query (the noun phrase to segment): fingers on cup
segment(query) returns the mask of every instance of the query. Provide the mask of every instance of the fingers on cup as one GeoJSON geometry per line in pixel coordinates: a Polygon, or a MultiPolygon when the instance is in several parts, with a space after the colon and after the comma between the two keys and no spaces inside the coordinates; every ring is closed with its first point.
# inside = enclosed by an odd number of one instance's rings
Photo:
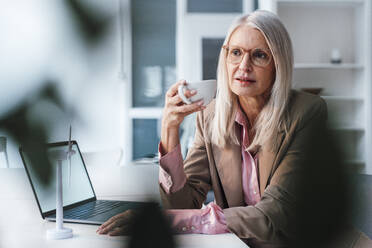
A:
{"type": "Polygon", "coordinates": [[[171,86],[169,90],[167,91],[166,96],[168,97],[172,97],[176,95],[178,93],[178,89],[179,85],[184,84],[186,84],[186,81],[185,80],[181,80],[171,86]]]}
{"type": "Polygon", "coordinates": [[[177,95],[173,96],[173,97],[169,99],[167,103],[170,105],[178,105],[183,102],[183,101],[179,95],[177,95]]]}
{"type": "Polygon", "coordinates": [[[195,95],[197,92],[196,90],[186,90],[184,93],[184,95],[187,97],[185,98],[189,98],[195,95]]]}
{"type": "MultiPolygon", "coordinates": [[[[177,94],[175,95],[169,99],[168,103],[170,103],[172,105],[179,105],[180,103],[184,103],[181,97],[177,94]]],[[[189,98],[193,96],[197,93],[196,90],[186,90],[184,94],[187,97],[185,98],[189,98]]]]}
{"type": "Polygon", "coordinates": [[[190,111],[190,113],[198,111],[204,108],[203,103],[204,105],[204,101],[202,100],[198,100],[200,101],[197,101],[191,104],[182,106],[181,108],[181,112],[185,113],[189,113],[190,111]]]}

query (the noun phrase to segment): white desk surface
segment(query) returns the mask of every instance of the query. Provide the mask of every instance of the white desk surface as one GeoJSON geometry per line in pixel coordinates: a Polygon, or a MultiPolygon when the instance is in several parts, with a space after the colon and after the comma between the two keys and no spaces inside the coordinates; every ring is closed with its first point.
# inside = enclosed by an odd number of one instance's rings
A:
{"type": "MultiPolygon", "coordinates": [[[[72,228],[74,233],[73,238],[65,240],[46,240],[46,230],[54,227],[55,223],[45,221],[42,219],[27,178],[24,169],[0,169],[0,247],[6,248],[21,247],[87,247],[91,248],[100,247],[126,247],[128,237],[109,237],[105,235],[99,235],[95,232],[98,226],[93,225],[73,224],[65,224],[65,226],[72,228]]],[[[159,195],[157,183],[158,167],[151,165],[138,165],[122,167],[112,166],[95,165],[87,167],[90,175],[97,197],[103,199],[124,199],[128,200],[159,199],[159,195]]],[[[193,234],[191,235],[175,235],[177,247],[226,247],[233,248],[247,247],[236,235],[232,234],[209,235],[193,234]]]]}

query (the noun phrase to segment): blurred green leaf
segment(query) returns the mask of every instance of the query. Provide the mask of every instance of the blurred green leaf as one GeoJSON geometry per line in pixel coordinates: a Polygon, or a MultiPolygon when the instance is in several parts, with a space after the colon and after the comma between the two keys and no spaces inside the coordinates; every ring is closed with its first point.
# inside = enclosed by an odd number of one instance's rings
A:
{"type": "Polygon", "coordinates": [[[56,86],[53,82],[49,81],[45,83],[45,87],[33,97],[31,97],[31,101],[25,101],[16,108],[13,109],[5,115],[0,118],[0,128],[6,132],[18,145],[22,146],[25,151],[27,151],[30,158],[33,169],[37,174],[41,182],[46,185],[49,183],[53,170],[49,161],[45,145],[48,139],[50,127],[46,126],[42,120],[33,120],[28,118],[29,113],[33,105],[35,105],[38,101],[49,100],[51,104],[54,104],[63,110],[64,108],[62,101],[57,92],[56,86]]]}
{"type": "Polygon", "coordinates": [[[105,16],[101,14],[94,13],[78,0],[67,0],[66,2],[73,16],[79,30],[85,40],[89,44],[94,45],[104,36],[105,32],[108,28],[112,20],[112,16],[105,16]]]}
{"type": "MultiPolygon", "coordinates": [[[[31,160],[31,164],[35,166],[34,170],[37,174],[41,182],[46,185],[49,183],[53,169],[48,158],[45,144],[48,141],[50,126],[46,123],[44,118],[52,118],[56,116],[46,116],[47,114],[38,110],[35,118],[28,118],[31,112],[35,117],[33,106],[43,101],[49,104],[53,104],[66,113],[74,115],[74,109],[68,109],[59,96],[56,84],[50,81],[44,83],[45,86],[32,97],[26,99],[19,105],[4,115],[0,117],[0,128],[4,131],[19,145],[29,152],[29,156],[31,160]]],[[[113,20],[113,16],[94,12],[78,0],[67,0],[66,2],[69,11],[72,15],[78,28],[79,33],[88,46],[97,44],[104,35],[113,20]]]]}

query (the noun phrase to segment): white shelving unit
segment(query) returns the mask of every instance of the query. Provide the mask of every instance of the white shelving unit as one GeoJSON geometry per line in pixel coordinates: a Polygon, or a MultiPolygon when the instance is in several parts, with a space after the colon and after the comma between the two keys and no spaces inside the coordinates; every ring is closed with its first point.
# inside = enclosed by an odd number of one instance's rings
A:
{"type": "Polygon", "coordinates": [[[303,4],[340,4],[351,4],[362,3],[365,1],[363,0],[277,0],[277,2],[282,3],[297,3],[301,2],[303,4]]]}
{"type": "MultiPolygon", "coordinates": [[[[136,154],[136,147],[134,137],[143,141],[138,150],[143,150],[150,142],[153,149],[154,131],[158,137],[160,133],[160,124],[163,108],[163,97],[158,99],[157,103],[150,103],[146,101],[144,92],[148,91],[148,95],[155,94],[159,87],[154,87],[150,93],[144,81],[156,86],[154,77],[149,76],[147,80],[141,80],[135,67],[161,67],[162,94],[170,87],[165,68],[169,64],[156,64],[160,58],[156,52],[159,47],[159,43],[165,43],[162,39],[154,40],[152,36],[160,33],[159,29],[169,24],[176,24],[175,43],[175,75],[174,84],[178,79],[195,80],[201,80],[203,68],[202,53],[202,41],[206,38],[216,39],[225,37],[228,28],[232,21],[239,15],[252,11],[253,7],[253,1],[249,0],[220,1],[220,5],[216,4],[216,0],[203,1],[175,0],[169,0],[170,4],[176,5],[172,13],[162,10],[160,6],[167,0],[158,1],[138,0],[118,0],[121,2],[122,26],[124,32],[122,37],[123,43],[123,69],[121,73],[126,80],[126,109],[128,114],[125,118],[125,151],[124,164],[131,164],[136,154]],[[155,26],[156,24],[173,15],[177,16],[175,20],[155,26]],[[241,11],[230,11],[223,7],[230,7],[234,5],[241,6],[241,11]],[[201,5],[201,11],[189,11],[189,6],[201,5]],[[140,11],[144,9],[149,9],[149,5],[154,9],[147,10],[148,14],[140,11]],[[132,37],[137,33],[138,40],[133,41],[132,37]],[[149,51],[145,56],[140,54],[143,50],[149,51]],[[147,61],[134,61],[145,57],[147,61]],[[137,19],[135,14],[141,12],[137,19]],[[143,123],[151,123],[151,127],[143,123]],[[220,8],[217,12],[215,6],[220,8]],[[143,125],[139,129],[137,125],[143,125]],[[133,59],[137,54],[138,58],[133,59]],[[148,50],[156,51],[154,53],[148,50]],[[137,13],[130,12],[131,10],[137,13]]],[[[166,30],[162,29],[160,35],[168,35],[166,30]]],[[[167,56],[169,52],[165,52],[161,55],[167,56]]]]}
{"type": "Polygon", "coordinates": [[[362,69],[364,68],[362,64],[346,63],[339,64],[323,63],[296,63],[294,66],[295,69],[362,69]]]}
{"type": "Polygon", "coordinates": [[[371,46],[371,26],[372,22],[371,17],[372,9],[370,0],[260,0],[260,8],[269,10],[277,14],[289,31],[293,43],[295,64],[294,68],[293,87],[298,89],[305,88],[322,88],[321,95],[328,105],[329,126],[335,131],[342,147],[347,163],[361,173],[372,174],[372,122],[372,99],[371,61],[372,57],[371,46]],[[331,53],[332,49],[338,49],[341,55],[342,62],[338,64],[331,63],[331,53]]]}
{"type": "Polygon", "coordinates": [[[363,101],[364,99],[360,97],[346,96],[330,96],[322,95],[321,97],[327,101],[333,100],[348,101],[363,101]]]}
{"type": "Polygon", "coordinates": [[[176,7],[171,14],[172,6],[176,4],[171,1],[149,1],[119,0],[120,6],[122,37],[122,74],[126,81],[125,94],[126,94],[125,101],[126,114],[124,118],[125,133],[123,138],[125,142],[124,165],[131,165],[136,156],[146,156],[151,153],[155,153],[157,149],[156,145],[159,134],[159,126],[162,110],[163,95],[165,91],[164,87],[168,78],[171,73],[166,73],[172,68],[171,50],[169,43],[173,41],[168,37],[171,32],[171,26],[175,25],[172,16],[175,16],[176,7]],[[143,154],[138,154],[138,146],[144,150],[143,154]],[[167,16],[162,15],[162,11],[168,12],[167,16]],[[134,138],[140,141],[139,146],[134,140],[134,138]],[[150,146],[155,151],[148,151],[150,146]],[[156,28],[156,32],[150,32],[156,28]]]}

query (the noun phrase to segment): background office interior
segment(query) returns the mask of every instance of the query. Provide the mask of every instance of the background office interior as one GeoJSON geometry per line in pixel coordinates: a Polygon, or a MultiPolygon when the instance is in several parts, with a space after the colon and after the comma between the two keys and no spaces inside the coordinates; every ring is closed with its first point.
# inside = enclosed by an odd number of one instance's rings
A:
{"type": "MultiPolygon", "coordinates": [[[[289,30],[293,42],[295,55],[294,88],[321,88],[320,95],[328,102],[330,125],[342,142],[348,163],[353,170],[365,174],[372,174],[372,149],[371,31],[371,2],[367,0],[200,0],[79,0],[83,7],[102,20],[110,20],[110,26],[95,44],[86,44],[80,28],[66,7],[66,1],[53,1],[43,0],[3,2],[0,12],[0,29],[2,36],[0,46],[1,81],[0,116],[3,116],[25,100],[30,101],[47,80],[55,81],[68,111],[64,114],[55,105],[44,102],[34,104],[31,118],[37,118],[51,126],[49,141],[54,142],[68,139],[68,125],[72,123],[73,139],[77,140],[81,149],[86,155],[102,152],[112,153],[118,165],[130,165],[132,161],[157,153],[160,131],[160,120],[166,90],[179,79],[194,80],[214,78],[218,53],[229,25],[235,17],[260,7],[276,12],[289,30]]],[[[193,141],[193,116],[186,119],[182,127],[182,145],[184,154],[193,141]]],[[[10,167],[22,167],[17,145],[8,135],[8,151],[10,167]]],[[[0,167],[6,167],[1,156],[0,167]]]]}

